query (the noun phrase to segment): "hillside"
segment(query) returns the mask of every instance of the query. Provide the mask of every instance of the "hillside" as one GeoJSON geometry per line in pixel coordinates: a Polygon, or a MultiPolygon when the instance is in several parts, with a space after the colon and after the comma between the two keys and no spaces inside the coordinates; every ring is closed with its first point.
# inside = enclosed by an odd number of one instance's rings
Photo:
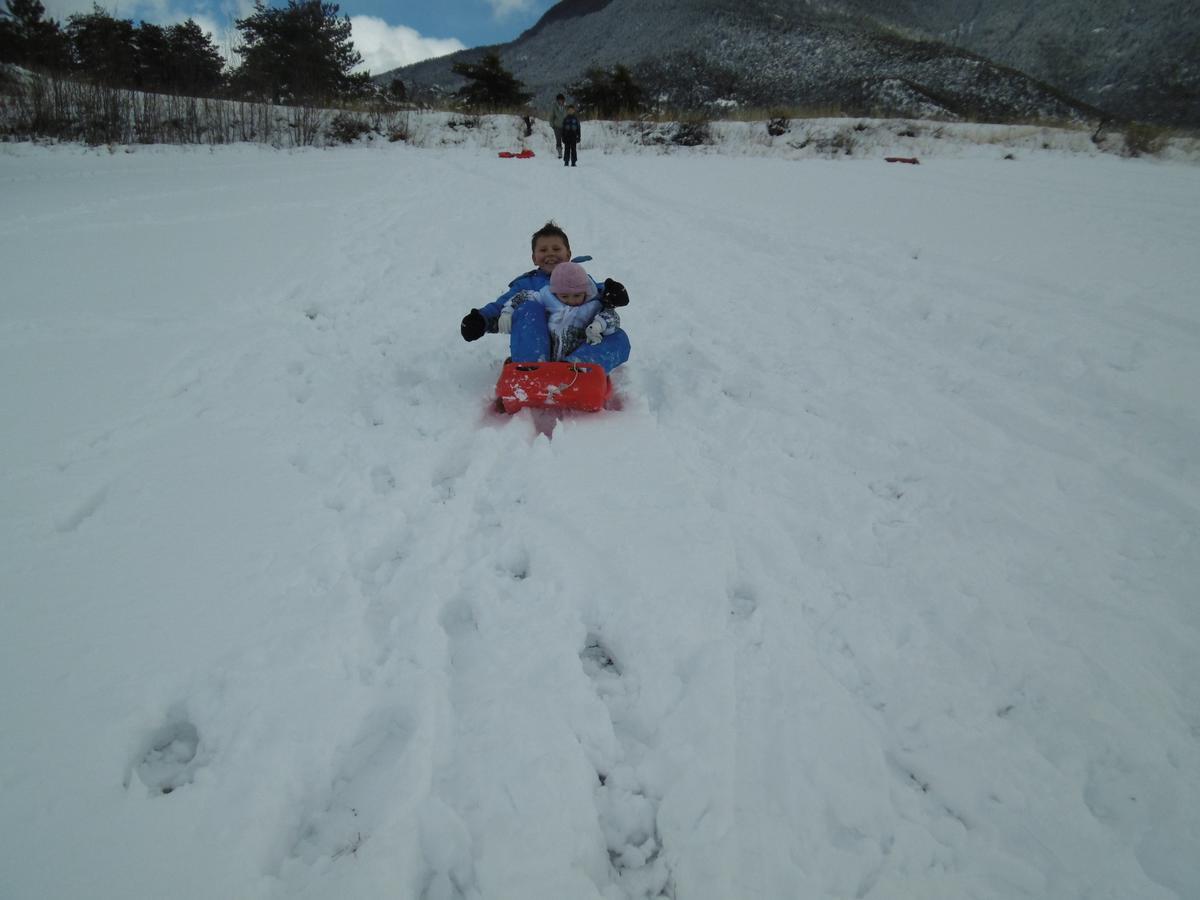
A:
{"type": "Polygon", "coordinates": [[[1200,127],[1200,18],[1193,0],[1148,0],[1134,4],[1117,0],[964,0],[834,0],[823,5],[904,29],[908,34],[947,42],[1028,73],[1090,103],[1127,118],[1200,127]]]}
{"type": "Polygon", "coordinates": [[[386,73],[379,80],[401,77],[416,99],[443,96],[463,83],[450,69],[455,61],[476,59],[489,49],[500,51],[504,63],[535,95],[535,105],[546,106],[555,94],[579,80],[588,68],[626,64],[660,107],[688,109],[735,105],[762,109],[776,106],[842,110],[846,113],[978,119],[996,121],[1045,119],[1065,121],[1100,118],[1103,114],[1027,76],[967,52],[929,41],[912,40],[880,25],[832,11],[820,11],[799,0],[736,2],[727,0],[582,0],[555,5],[536,25],[512,43],[494,48],[477,48],[386,73]]]}

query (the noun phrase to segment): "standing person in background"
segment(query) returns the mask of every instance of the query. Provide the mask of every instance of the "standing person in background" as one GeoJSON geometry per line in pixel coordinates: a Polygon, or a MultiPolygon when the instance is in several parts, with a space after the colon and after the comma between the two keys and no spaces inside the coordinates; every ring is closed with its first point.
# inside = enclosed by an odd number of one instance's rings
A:
{"type": "Polygon", "coordinates": [[[549,117],[549,122],[554,132],[556,144],[556,150],[558,158],[562,158],[563,152],[562,129],[564,119],[566,115],[565,98],[561,93],[556,96],[554,105],[552,106],[549,117]]]}
{"type": "Polygon", "coordinates": [[[577,159],[577,147],[581,137],[581,127],[575,112],[575,106],[572,104],[567,106],[567,114],[563,120],[562,137],[564,147],[562,157],[564,162],[564,166],[569,165],[575,167],[577,159]]]}

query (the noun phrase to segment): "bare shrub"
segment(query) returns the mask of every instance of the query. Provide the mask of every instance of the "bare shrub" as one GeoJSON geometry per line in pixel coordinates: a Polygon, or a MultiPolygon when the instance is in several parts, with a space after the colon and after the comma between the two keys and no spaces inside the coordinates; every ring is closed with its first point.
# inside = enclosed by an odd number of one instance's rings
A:
{"type": "Polygon", "coordinates": [[[851,156],[857,144],[855,137],[849,131],[839,130],[830,135],[813,138],[810,142],[815,151],[832,158],[841,155],[851,156]]]}
{"type": "Polygon", "coordinates": [[[343,112],[335,115],[330,121],[326,129],[326,135],[329,140],[344,144],[353,143],[374,130],[371,124],[358,115],[343,112]]]}
{"type": "Polygon", "coordinates": [[[1135,158],[1145,155],[1157,156],[1165,149],[1167,141],[1167,131],[1163,128],[1143,123],[1134,122],[1127,126],[1124,133],[1124,146],[1122,152],[1123,156],[1135,158]]]}
{"type": "Polygon", "coordinates": [[[288,108],[289,118],[289,125],[293,132],[294,146],[312,146],[321,133],[323,124],[321,110],[315,106],[304,105],[288,108]]]}
{"type": "MultiPolygon", "coordinates": [[[[323,141],[332,112],[312,105],[287,107],[261,102],[172,95],[116,88],[58,76],[23,73],[24,77],[7,77],[0,86],[0,138],[22,140],[44,139],[83,142],[91,145],[136,144],[219,144],[239,142],[256,142],[278,147],[310,146],[323,141]]],[[[379,111],[374,126],[366,113],[357,115],[367,129],[385,133],[381,126],[386,115],[394,123],[396,114],[379,111]]],[[[391,130],[407,131],[406,126],[391,126],[391,130]]]]}
{"type": "Polygon", "coordinates": [[[389,142],[408,142],[411,133],[410,122],[410,114],[407,110],[403,112],[394,112],[380,116],[375,129],[380,133],[386,135],[389,142]]]}
{"type": "Polygon", "coordinates": [[[679,122],[670,137],[671,142],[680,146],[698,146],[712,143],[710,124],[706,119],[692,119],[679,122]]]}

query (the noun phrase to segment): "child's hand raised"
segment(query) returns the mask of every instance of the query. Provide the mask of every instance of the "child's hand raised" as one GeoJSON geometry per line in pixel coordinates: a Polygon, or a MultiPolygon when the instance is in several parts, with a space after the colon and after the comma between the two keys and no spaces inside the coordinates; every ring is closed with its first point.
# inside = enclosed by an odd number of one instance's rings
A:
{"type": "Polygon", "coordinates": [[[464,340],[470,342],[479,339],[486,333],[487,325],[486,320],[482,314],[478,309],[473,309],[461,320],[460,331],[464,340]]]}
{"type": "Polygon", "coordinates": [[[629,297],[626,289],[623,284],[610,278],[606,278],[604,282],[604,287],[603,302],[607,305],[614,307],[623,307],[629,304],[629,297]]]}

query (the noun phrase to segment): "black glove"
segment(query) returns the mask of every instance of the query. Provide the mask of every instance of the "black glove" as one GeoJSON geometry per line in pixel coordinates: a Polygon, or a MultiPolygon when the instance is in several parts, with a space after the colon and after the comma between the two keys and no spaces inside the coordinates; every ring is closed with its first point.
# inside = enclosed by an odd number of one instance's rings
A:
{"type": "Polygon", "coordinates": [[[623,307],[629,304],[629,297],[626,289],[621,283],[607,277],[604,282],[604,289],[603,302],[607,305],[614,307],[623,307]]]}
{"type": "Polygon", "coordinates": [[[464,340],[469,342],[474,341],[480,338],[486,333],[487,327],[486,319],[478,309],[473,309],[462,319],[460,328],[461,334],[464,340]]]}

